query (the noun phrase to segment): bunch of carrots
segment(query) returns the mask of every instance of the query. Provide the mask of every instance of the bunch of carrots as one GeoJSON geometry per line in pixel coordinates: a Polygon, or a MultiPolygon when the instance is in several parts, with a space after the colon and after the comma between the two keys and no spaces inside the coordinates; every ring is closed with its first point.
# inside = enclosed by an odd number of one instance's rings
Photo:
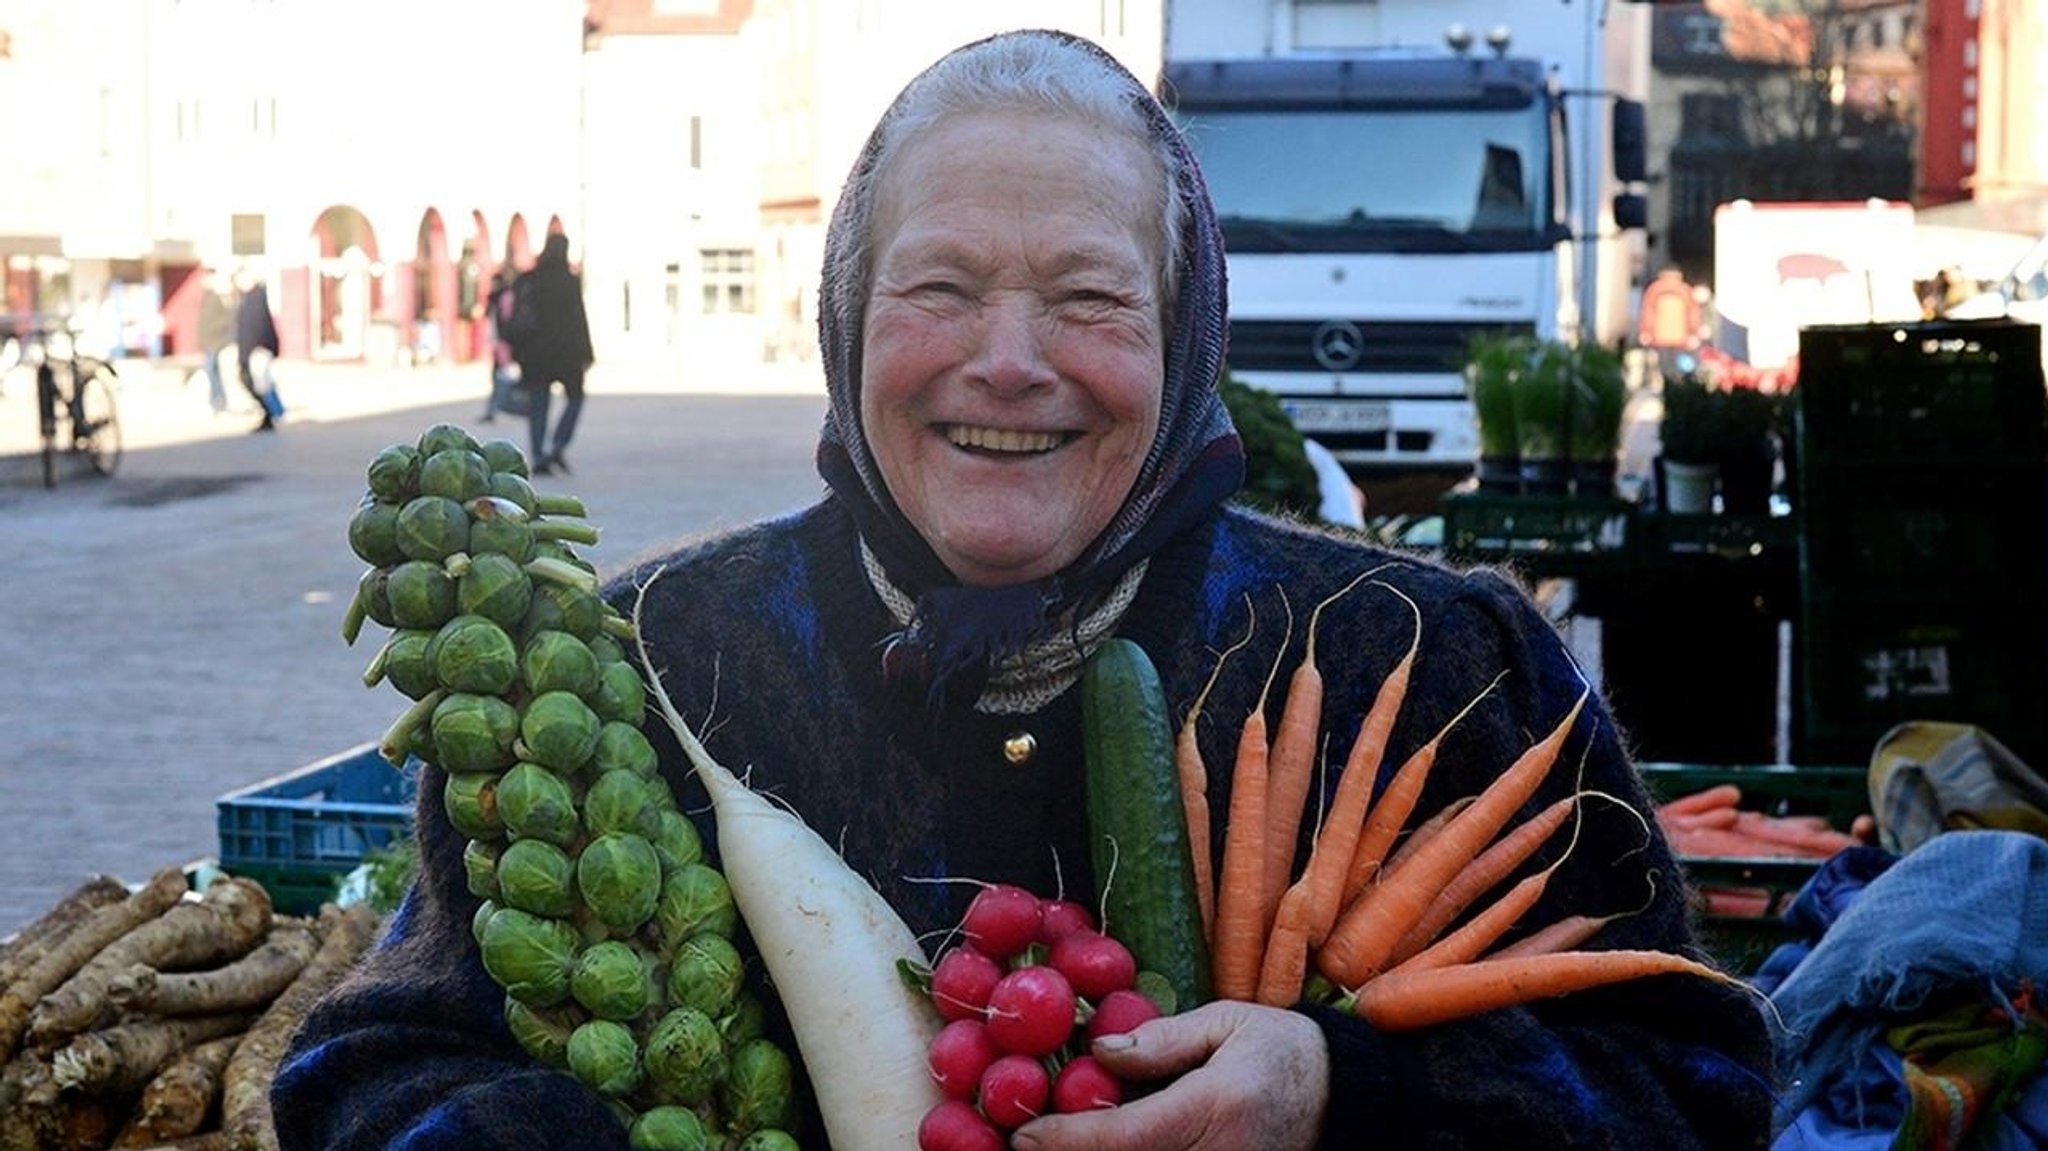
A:
{"type": "Polygon", "coordinates": [[[1547,735],[1529,748],[1479,795],[1461,800],[1403,836],[1443,739],[1492,685],[1403,763],[1376,800],[1372,793],[1390,735],[1404,701],[1420,640],[1420,609],[1393,585],[1371,580],[1407,603],[1416,620],[1414,637],[1361,721],[1301,875],[1289,875],[1314,772],[1324,685],[1315,662],[1316,627],[1325,608],[1373,574],[1368,572],[1314,608],[1302,660],[1291,675],[1278,726],[1269,737],[1264,705],[1279,671],[1276,663],[1239,736],[1221,861],[1210,859],[1210,816],[1195,729],[1209,687],[1198,696],[1177,734],[1176,767],[1192,840],[1197,887],[1210,944],[1216,997],[1287,1007],[1300,999],[1318,974],[1361,1016],[1383,1030],[1411,1030],[1491,1010],[1654,974],[1683,973],[1731,983],[1733,978],[1683,956],[1650,950],[1580,950],[1613,916],[1570,916],[1497,950],[1494,946],[1539,899],[1554,865],[1521,880],[1455,929],[1446,931],[1563,828],[1580,796],[1567,796],[1512,829],[1507,826],[1547,777],[1586,701],[1585,693],[1547,735]]]}

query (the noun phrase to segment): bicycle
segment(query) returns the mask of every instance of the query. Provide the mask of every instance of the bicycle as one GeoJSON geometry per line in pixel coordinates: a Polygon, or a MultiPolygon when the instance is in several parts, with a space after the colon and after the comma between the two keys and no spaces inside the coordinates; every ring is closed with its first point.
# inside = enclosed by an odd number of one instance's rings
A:
{"type": "Polygon", "coordinates": [[[82,457],[96,474],[110,478],[117,469],[122,453],[122,439],[114,390],[119,376],[111,362],[77,350],[74,332],[61,326],[33,325],[20,335],[23,358],[34,361],[44,488],[55,488],[60,454],[82,457]]]}

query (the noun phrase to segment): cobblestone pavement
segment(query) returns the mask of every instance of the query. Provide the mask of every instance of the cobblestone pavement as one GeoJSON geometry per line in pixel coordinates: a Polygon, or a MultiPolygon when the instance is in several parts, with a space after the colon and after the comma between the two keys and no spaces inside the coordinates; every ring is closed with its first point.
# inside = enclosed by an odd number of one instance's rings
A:
{"type": "MultiPolygon", "coordinates": [[[[400,709],[396,692],[361,686],[375,628],[353,649],[338,637],[343,608],[364,565],[346,547],[345,524],[363,489],[362,469],[377,449],[444,420],[525,440],[523,419],[476,425],[484,389],[483,367],[374,369],[284,362],[278,374],[291,414],[278,432],[252,436],[253,412],[210,413],[204,389],[175,368],[126,367],[119,399],[128,450],[112,480],[68,469],[57,489],[45,490],[28,450],[34,410],[19,373],[0,392],[0,736],[0,938],[30,921],[93,872],[130,881],[216,853],[215,797],[376,738],[400,709]]],[[[824,401],[802,374],[720,373],[732,390],[718,394],[679,384],[668,373],[599,366],[570,457],[576,470],[547,486],[583,497],[605,539],[583,553],[607,573],[662,541],[802,506],[822,489],[810,462],[824,401]]]]}

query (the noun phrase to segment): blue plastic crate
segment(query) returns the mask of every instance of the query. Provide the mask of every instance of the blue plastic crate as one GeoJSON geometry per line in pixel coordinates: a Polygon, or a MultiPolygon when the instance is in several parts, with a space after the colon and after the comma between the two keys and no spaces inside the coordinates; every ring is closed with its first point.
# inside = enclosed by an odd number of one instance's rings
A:
{"type": "Polygon", "coordinates": [[[355,868],[369,853],[410,835],[419,763],[411,759],[401,771],[379,756],[374,743],[367,743],[278,776],[229,792],[216,800],[220,864],[225,870],[338,876],[355,868]]]}

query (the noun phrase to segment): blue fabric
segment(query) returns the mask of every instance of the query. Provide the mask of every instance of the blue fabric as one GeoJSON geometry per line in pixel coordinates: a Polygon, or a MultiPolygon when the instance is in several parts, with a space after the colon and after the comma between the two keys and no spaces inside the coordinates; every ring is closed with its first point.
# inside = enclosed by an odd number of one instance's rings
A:
{"type": "Polygon", "coordinates": [[[1777,1125],[1782,1130],[1820,1097],[1830,1098],[1836,1079],[1856,1075],[1867,1053],[1883,1045],[1882,1030],[1897,1016],[1911,1014],[1939,993],[1955,990],[2016,988],[2024,979],[2048,988],[2048,841],[2016,832],[1959,831],[1943,834],[1899,860],[1870,883],[1770,997],[1785,1091],[1779,1101],[1777,1125]]]}
{"type": "Polygon", "coordinates": [[[1783,913],[1783,919],[1799,936],[1774,950],[1748,981],[1767,995],[1772,993],[1812,950],[1815,944],[1864,889],[1898,859],[1896,855],[1879,847],[1859,847],[1842,850],[1822,863],[1783,913]]]}

